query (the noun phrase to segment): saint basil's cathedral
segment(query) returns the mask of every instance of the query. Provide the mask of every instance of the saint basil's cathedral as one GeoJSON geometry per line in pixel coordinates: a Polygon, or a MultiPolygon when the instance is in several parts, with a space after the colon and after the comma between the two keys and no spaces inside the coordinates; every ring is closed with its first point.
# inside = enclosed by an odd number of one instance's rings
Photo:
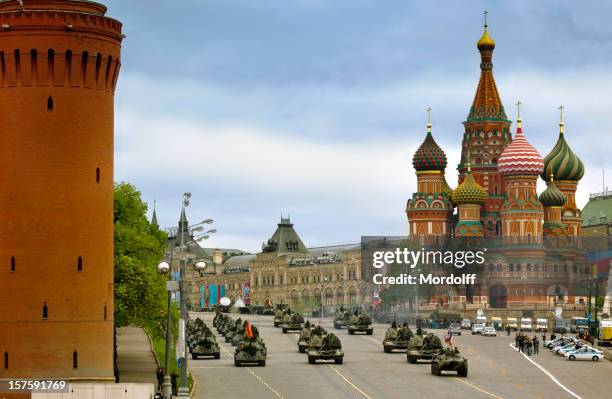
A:
{"type": "Polygon", "coordinates": [[[584,257],[577,255],[576,244],[581,234],[581,215],[575,201],[575,194],[578,184],[584,173],[583,163],[568,145],[564,132],[563,107],[559,107],[561,113],[558,138],[552,150],[544,158],[529,141],[530,132],[524,133],[521,126],[520,103],[517,103],[517,117],[515,133],[511,133],[511,123],[502,104],[494,78],[492,58],[495,44],[489,33],[485,22],[483,35],[476,44],[481,57],[481,74],[475,96],[464,126],[460,163],[457,168],[459,185],[453,190],[446,180],[447,156],[434,139],[429,116],[425,140],[413,155],[413,164],[417,178],[417,190],[408,201],[406,211],[408,219],[410,239],[422,242],[426,239],[443,240],[453,238],[486,239],[484,246],[491,245],[496,248],[490,251],[476,287],[449,287],[439,291],[434,300],[439,303],[456,302],[478,303],[497,308],[533,306],[552,306],[584,303],[584,286],[588,287],[589,269],[584,257]],[[539,177],[546,182],[547,188],[538,196],[536,185],[539,177]],[[550,249],[550,242],[556,242],[555,249],[550,249]]]}

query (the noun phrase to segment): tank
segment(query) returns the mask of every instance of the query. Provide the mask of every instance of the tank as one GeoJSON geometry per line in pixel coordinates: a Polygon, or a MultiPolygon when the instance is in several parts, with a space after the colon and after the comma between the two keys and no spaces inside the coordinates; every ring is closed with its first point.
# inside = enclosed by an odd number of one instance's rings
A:
{"type": "Polygon", "coordinates": [[[277,308],[274,319],[274,327],[280,327],[283,322],[285,315],[291,313],[290,309],[288,307],[286,308],[277,308]]]}
{"type": "Polygon", "coordinates": [[[312,327],[308,321],[307,321],[304,327],[300,332],[300,337],[299,335],[297,346],[298,344],[298,351],[301,353],[305,353],[309,347],[309,343],[310,339],[314,332],[320,335],[327,332],[320,326],[312,327]]]}
{"type": "Polygon", "coordinates": [[[420,360],[432,360],[434,357],[443,352],[443,347],[439,338],[435,335],[431,333],[426,333],[419,335],[420,334],[413,335],[409,342],[407,350],[407,361],[415,365],[420,360]]]}
{"type": "Polygon", "coordinates": [[[247,324],[247,323],[246,319],[244,322],[237,327],[231,341],[232,346],[238,346],[243,340],[243,336],[245,332],[245,328],[247,324]]]}
{"type": "Polygon", "coordinates": [[[342,307],[340,307],[340,308],[336,310],[334,317],[334,327],[335,329],[339,329],[347,327],[347,325],[350,319],[350,315],[349,312],[342,307]]]}
{"type": "Polygon", "coordinates": [[[257,365],[262,367],[266,365],[267,351],[265,344],[258,334],[255,334],[251,337],[244,336],[243,340],[236,349],[234,356],[234,360],[235,366],[239,367],[248,364],[257,365]]]}
{"type": "Polygon", "coordinates": [[[220,349],[212,332],[201,319],[198,318],[194,321],[189,319],[186,325],[186,340],[189,352],[191,352],[193,360],[201,356],[211,356],[216,359],[220,359],[220,349]]]}
{"type": "Polygon", "coordinates": [[[237,318],[233,323],[230,323],[230,325],[226,332],[225,337],[225,341],[231,343],[234,336],[239,328],[242,324],[243,323],[241,318],[237,318]]]}
{"type": "Polygon", "coordinates": [[[291,331],[301,331],[304,326],[304,319],[302,315],[298,313],[291,313],[293,314],[288,314],[284,317],[282,325],[281,323],[282,332],[285,334],[291,331]]]}
{"type": "Polygon", "coordinates": [[[350,336],[356,333],[364,333],[368,335],[372,335],[373,333],[372,321],[370,316],[365,314],[358,315],[354,315],[352,316],[348,325],[348,332],[350,336]]]}
{"type": "Polygon", "coordinates": [[[461,377],[467,377],[468,371],[468,366],[467,359],[460,355],[458,349],[450,349],[446,348],[443,352],[432,359],[431,366],[431,373],[438,376],[442,375],[442,371],[453,371],[457,372],[457,375],[461,377]]]}
{"type": "Polygon", "coordinates": [[[408,346],[410,340],[413,335],[412,331],[406,324],[398,328],[395,324],[388,329],[385,335],[383,342],[383,349],[385,353],[390,353],[396,350],[407,350],[408,346]]]}
{"type": "Polygon", "coordinates": [[[331,333],[327,333],[325,334],[313,334],[310,339],[307,352],[309,364],[314,364],[319,360],[332,360],[337,364],[342,364],[344,355],[341,349],[341,343],[337,336],[331,333]]]}

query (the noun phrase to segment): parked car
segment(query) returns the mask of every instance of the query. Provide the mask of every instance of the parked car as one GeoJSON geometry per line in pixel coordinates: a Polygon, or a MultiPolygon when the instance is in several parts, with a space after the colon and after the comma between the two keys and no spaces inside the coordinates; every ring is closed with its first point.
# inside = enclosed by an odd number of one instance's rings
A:
{"type": "Polygon", "coordinates": [[[448,332],[452,335],[460,335],[462,334],[461,329],[461,327],[459,323],[452,323],[449,328],[448,332]]]}
{"type": "Polygon", "coordinates": [[[570,360],[587,360],[598,361],[604,357],[603,352],[591,347],[584,347],[577,350],[567,352],[563,355],[570,360]]]}
{"type": "Polygon", "coordinates": [[[496,336],[497,334],[497,330],[492,326],[485,326],[483,331],[482,334],[484,336],[496,336]]]}
{"type": "Polygon", "coordinates": [[[575,348],[576,344],[572,342],[573,343],[568,343],[561,346],[556,346],[558,347],[553,348],[553,352],[561,355],[566,352],[569,351],[576,349],[578,348],[575,348]]]}
{"type": "Polygon", "coordinates": [[[546,340],[544,345],[548,348],[552,350],[554,348],[558,346],[562,346],[570,342],[575,342],[576,340],[575,338],[571,337],[559,337],[553,340],[547,341],[546,340]]]}
{"type": "Polygon", "coordinates": [[[464,318],[461,322],[461,329],[468,329],[468,331],[471,327],[471,323],[472,324],[470,320],[466,318],[464,318]]]}
{"type": "Polygon", "coordinates": [[[472,327],[472,335],[481,334],[483,333],[485,325],[483,324],[473,324],[472,327]]]}

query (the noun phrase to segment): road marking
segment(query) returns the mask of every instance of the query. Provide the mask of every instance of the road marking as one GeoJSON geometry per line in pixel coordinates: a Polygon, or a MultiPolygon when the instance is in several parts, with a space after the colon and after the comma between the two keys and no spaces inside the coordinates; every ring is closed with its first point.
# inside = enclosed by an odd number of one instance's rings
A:
{"type": "MultiPolygon", "coordinates": [[[[566,387],[559,381],[549,372],[537,363],[534,361],[528,356],[523,353],[521,353],[525,359],[526,359],[538,368],[544,373],[556,384],[572,396],[577,399],[582,399],[581,397],[566,387]]],[[[517,350],[515,345],[513,343],[509,343],[509,346],[514,349],[512,350],[517,350]]]]}
{"type": "Polygon", "coordinates": [[[333,365],[329,364],[327,365],[333,370],[346,382],[353,388],[364,396],[364,397],[368,399],[373,399],[368,395],[362,390],[354,384],[347,378],[341,373],[333,366],[333,365]]]}
{"type": "Polygon", "coordinates": [[[456,377],[454,377],[454,379],[461,382],[462,383],[467,385],[480,392],[490,396],[496,399],[503,399],[503,398],[499,396],[485,390],[460,378],[456,377]]]}
{"type": "MultiPolygon", "coordinates": [[[[253,376],[263,385],[276,395],[279,399],[284,399],[284,397],[270,385],[266,382],[251,369],[252,368],[246,367],[242,367],[247,371],[253,376]]],[[[233,358],[233,354],[224,347],[224,345],[219,345],[221,349],[233,358]]]]}

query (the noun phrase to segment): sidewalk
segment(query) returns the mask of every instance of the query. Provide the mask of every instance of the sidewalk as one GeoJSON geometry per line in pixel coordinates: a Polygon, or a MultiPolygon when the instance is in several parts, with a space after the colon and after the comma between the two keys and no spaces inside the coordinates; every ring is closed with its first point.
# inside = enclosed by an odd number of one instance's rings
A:
{"type": "Polygon", "coordinates": [[[117,363],[119,371],[120,383],[151,383],[155,388],[157,385],[157,376],[156,378],[157,364],[148,337],[142,328],[138,327],[122,327],[117,329],[117,363]]]}

